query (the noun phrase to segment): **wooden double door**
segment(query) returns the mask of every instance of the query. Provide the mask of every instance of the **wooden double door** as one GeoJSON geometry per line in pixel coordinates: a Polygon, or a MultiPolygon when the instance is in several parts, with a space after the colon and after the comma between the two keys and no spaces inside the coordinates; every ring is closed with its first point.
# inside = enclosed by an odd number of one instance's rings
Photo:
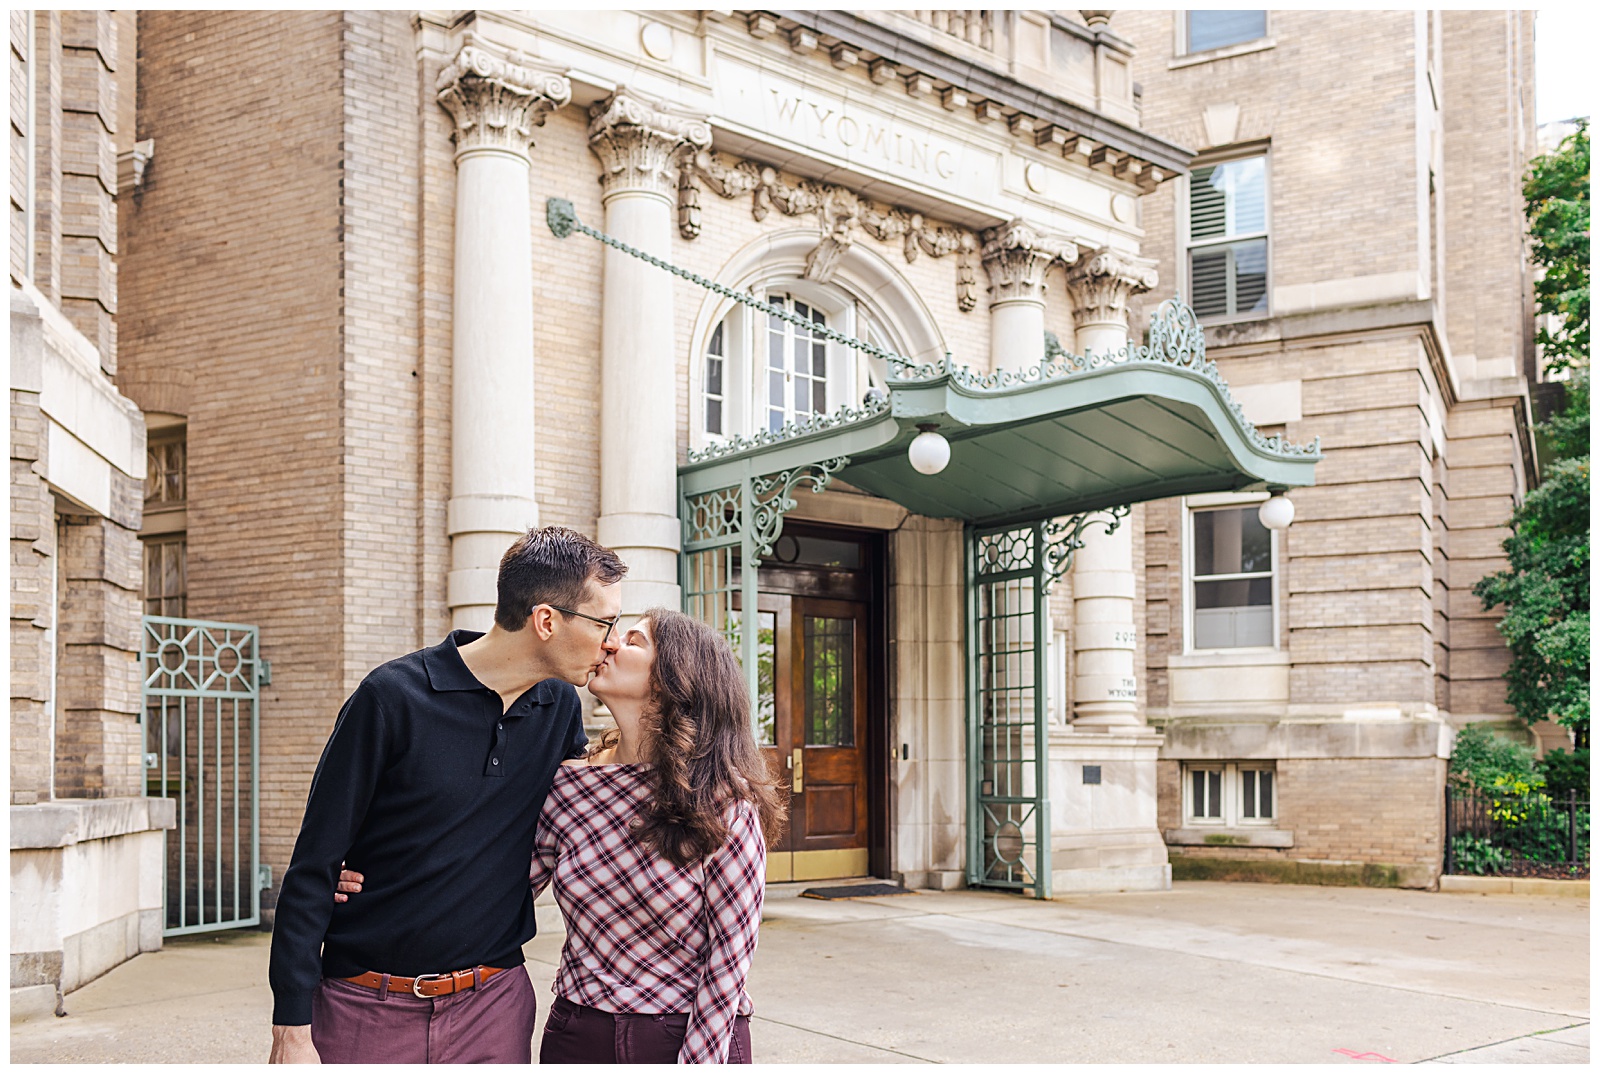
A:
{"type": "Polygon", "coordinates": [[[878,550],[870,539],[803,528],[780,538],[772,558],[761,563],[758,604],[761,692],[756,734],[776,778],[789,789],[789,820],[783,836],[768,852],[768,880],[776,882],[871,875],[874,841],[882,842],[884,793],[876,768],[883,767],[886,724],[880,714],[882,660],[876,645],[881,629],[874,595],[878,550]]]}

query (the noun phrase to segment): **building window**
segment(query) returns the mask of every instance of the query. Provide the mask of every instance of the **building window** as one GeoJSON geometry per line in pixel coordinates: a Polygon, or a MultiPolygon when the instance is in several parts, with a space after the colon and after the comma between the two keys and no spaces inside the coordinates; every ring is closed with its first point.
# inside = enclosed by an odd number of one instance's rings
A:
{"type": "Polygon", "coordinates": [[[805,319],[801,325],[743,306],[735,306],[713,327],[698,365],[699,436],[707,440],[780,431],[788,423],[799,423],[846,405],[859,406],[870,389],[884,389],[887,374],[882,360],[863,356],[852,348],[825,339],[820,330],[829,328],[891,351],[897,347],[879,321],[853,299],[833,289],[796,282],[758,292],[765,301],[805,319]]]}
{"type": "MultiPolygon", "coordinates": [[[[812,330],[768,314],[767,319],[764,411],[766,431],[777,433],[788,423],[807,420],[813,414],[828,413],[829,346],[825,338],[812,330]]],[[[790,295],[768,294],[769,304],[785,309],[819,328],[828,328],[826,314],[820,309],[790,295]]]]}
{"type": "Polygon", "coordinates": [[[1191,649],[1200,650],[1274,646],[1276,641],[1274,598],[1274,541],[1272,533],[1260,523],[1256,504],[1191,511],[1191,649]]]}
{"type": "Polygon", "coordinates": [[[1193,168],[1189,184],[1189,290],[1194,311],[1201,317],[1230,317],[1265,313],[1268,307],[1267,164],[1265,154],[1193,168]]]}
{"type": "Polygon", "coordinates": [[[706,351],[704,388],[705,402],[705,430],[708,435],[722,436],[724,429],[726,348],[724,340],[726,325],[719,323],[714,330],[706,351]]]}
{"type": "Polygon", "coordinates": [[[1259,39],[1266,35],[1266,10],[1191,10],[1186,13],[1186,53],[1198,53],[1259,39]]]}
{"type": "Polygon", "coordinates": [[[176,437],[153,434],[147,445],[147,474],[145,488],[145,510],[156,510],[183,506],[186,502],[186,440],[181,436],[176,437]]]}
{"type": "Polygon", "coordinates": [[[1184,765],[1183,773],[1185,824],[1230,827],[1270,824],[1276,821],[1276,799],[1275,770],[1272,762],[1220,763],[1184,765]]]}
{"type": "Polygon", "coordinates": [[[186,614],[186,537],[181,534],[143,540],[144,562],[144,613],[148,615],[182,617],[186,614]]]}
{"type": "Polygon", "coordinates": [[[185,425],[171,423],[171,417],[149,414],[146,422],[151,428],[147,443],[147,468],[143,518],[140,535],[143,546],[144,585],[144,610],[147,615],[186,617],[187,563],[186,521],[187,493],[187,451],[185,425]]]}

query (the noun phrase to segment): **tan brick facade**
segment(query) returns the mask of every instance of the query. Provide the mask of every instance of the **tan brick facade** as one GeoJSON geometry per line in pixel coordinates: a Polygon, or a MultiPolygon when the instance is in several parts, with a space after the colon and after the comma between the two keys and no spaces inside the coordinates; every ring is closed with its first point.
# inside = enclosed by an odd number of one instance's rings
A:
{"type": "MultiPolygon", "coordinates": [[[[1294,831],[1293,849],[1175,846],[1183,856],[1346,861],[1400,866],[1407,883],[1428,883],[1437,868],[1441,756],[1424,741],[1418,757],[1391,756],[1407,722],[1504,719],[1505,645],[1469,590],[1476,580],[1497,567],[1508,513],[1526,489],[1531,455],[1526,381],[1532,357],[1517,178],[1531,150],[1531,15],[1503,12],[1268,12],[1266,38],[1215,55],[1185,56],[1179,44],[1181,12],[1118,12],[1114,25],[1136,43],[1146,126],[1199,150],[1198,164],[1260,151],[1268,155],[1269,300],[1267,313],[1208,328],[1209,352],[1234,388],[1292,392],[1298,404],[1282,428],[1292,440],[1320,437],[1324,454],[1315,486],[1292,492],[1297,518],[1278,543],[1278,651],[1287,658],[1287,690],[1273,701],[1239,706],[1231,723],[1226,704],[1197,708],[1175,684],[1208,660],[1185,643],[1184,506],[1150,504],[1151,538],[1145,564],[1150,714],[1174,736],[1163,756],[1162,827],[1179,828],[1179,761],[1272,758],[1252,748],[1259,727],[1287,720],[1304,727],[1354,718],[1380,720],[1358,755],[1306,761],[1278,755],[1279,828],[1294,831]]],[[[1186,278],[1186,189],[1180,184],[1142,199],[1146,251],[1180,287],[1186,278]]]]}

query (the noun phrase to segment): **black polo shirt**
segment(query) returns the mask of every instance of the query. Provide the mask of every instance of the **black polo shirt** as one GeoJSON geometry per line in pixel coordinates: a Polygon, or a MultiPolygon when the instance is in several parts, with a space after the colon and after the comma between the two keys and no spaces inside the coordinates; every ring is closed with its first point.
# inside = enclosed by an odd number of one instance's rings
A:
{"type": "Polygon", "coordinates": [[[314,775],[301,831],[277,901],[269,976],[274,995],[274,1025],[310,1024],[313,992],[322,977],[346,977],[372,970],[406,977],[478,966],[522,965],[521,947],[536,931],[529,875],[536,821],[557,768],[586,747],[576,690],[553,678],[531,687],[503,714],[501,697],[472,676],[457,649],[482,634],[457,629],[440,644],[388,662],[371,672],[343,706],[314,775]],[[341,905],[332,899],[341,861],[365,876],[362,892],[341,905]]]}

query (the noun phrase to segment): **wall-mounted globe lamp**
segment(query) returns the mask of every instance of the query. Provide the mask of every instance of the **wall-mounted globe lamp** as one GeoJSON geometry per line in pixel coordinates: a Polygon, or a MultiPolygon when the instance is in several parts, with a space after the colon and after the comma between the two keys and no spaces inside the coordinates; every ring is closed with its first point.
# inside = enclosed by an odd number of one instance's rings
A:
{"type": "Polygon", "coordinates": [[[937,432],[938,427],[937,423],[919,423],[917,427],[920,431],[908,447],[908,459],[913,468],[923,475],[931,475],[939,473],[948,465],[951,450],[948,440],[937,432]]]}
{"type": "Polygon", "coordinates": [[[1271,531],[1283,531],[1292,523],[1295,512],[1294,504],[1284,495],[1282,490],[1273,490],[1271,497],[1262,503],[1258,513],[1261,524],[1271,531]]]}

